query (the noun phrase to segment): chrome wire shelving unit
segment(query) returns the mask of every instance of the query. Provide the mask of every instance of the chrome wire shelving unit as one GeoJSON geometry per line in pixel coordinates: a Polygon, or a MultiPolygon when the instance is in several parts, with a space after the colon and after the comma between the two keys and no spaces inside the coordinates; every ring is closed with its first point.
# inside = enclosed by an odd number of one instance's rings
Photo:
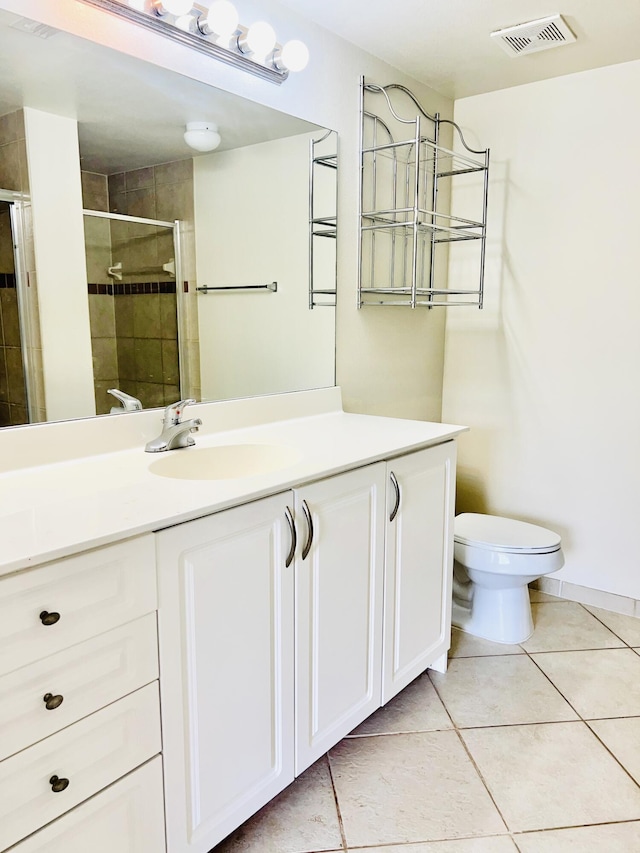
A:
{"type": "Polygon", "coordinates": [[[475,150],[467,145],[461,130],[454,122],[426,112],[408,88],[397,84],[382,86],[367,83],[361,78],[360,244],[358,286],[358,306],[385,305],[433,308],[456,305],[483,306],[489,155],[489,149],[475,150]],[[478,285],[468,289],[449,289],[446,285],[449,256],[453,246],[465,244],[464,269],[469,269],[478,285]],[[440,145],[442,124],[452,125],[456,151],[440,145]]]}
{"type": "Polygon", "coordinates": [[[337,287],[337,199],[338,139],[336,131],[328,130],[321,136],[310,140],[309,164],[309,309],[321,306],[335,307],[337,287]]]}

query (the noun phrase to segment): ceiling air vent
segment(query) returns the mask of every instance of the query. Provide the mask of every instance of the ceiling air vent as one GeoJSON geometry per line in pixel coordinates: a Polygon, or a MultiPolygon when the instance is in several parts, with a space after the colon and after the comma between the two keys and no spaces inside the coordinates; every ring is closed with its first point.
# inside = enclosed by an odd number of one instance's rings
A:
{"type": "Polygon", "coordinates": [[[9,26],[20,31],[26,33],[45,39],[49,38],[59,32],[59,30],[42,23],[23,17],[16,19],[11,25],[9,26]]]}
{"type": "Polygon", "coordinates": [[[491,38],[497,41],[506,53],[513,57],[558,47],[576,41],[576,38],[560,14],[547,17],[506,28],[491,33],[491,38]]]}

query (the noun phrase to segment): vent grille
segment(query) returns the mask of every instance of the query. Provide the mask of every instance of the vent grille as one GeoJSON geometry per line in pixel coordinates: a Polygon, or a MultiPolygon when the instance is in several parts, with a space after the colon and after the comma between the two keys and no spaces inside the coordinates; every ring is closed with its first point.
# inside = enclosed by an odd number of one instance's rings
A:
{"type": "Polygon", "coordinates": [[[576,38],[560,14],[499,30],[491,33],[491,38],[497,41],[509,56],[517,56],[549,49],[576,41],[576,38]]]}
{"type": "Polygon", "coordinates": [[[23,17],[21,17],[9,26],[15,29],[28,34],[36,36],[43,39],[47,39],[56,34],[59,30],[36,21],[23,17]]]}

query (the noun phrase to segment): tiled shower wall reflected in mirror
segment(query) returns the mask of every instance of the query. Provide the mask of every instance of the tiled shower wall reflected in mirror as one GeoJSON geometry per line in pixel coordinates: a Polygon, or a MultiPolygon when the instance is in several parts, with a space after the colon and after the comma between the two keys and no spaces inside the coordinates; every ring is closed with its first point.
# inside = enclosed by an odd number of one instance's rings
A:
{"type": "MultiPolygon", "coordinates": [[[[192,381],[189,389],[181,389],[178,338],[177,285],[171,266],[176,256],[172,229],[155,225],[85,216],[85,234],[96,406],[97,414],[107,413],[116,402],[107,392],[109,388],[117,387],[140,400],[145,408],[167,405],[182,396],[199,394],[199,381],[192,381]]],[[[192,161],[187,160],[110,176],[82,172],[84,208],[146,218],[183,219],[189,222],[193,219],[192,161]]]]}

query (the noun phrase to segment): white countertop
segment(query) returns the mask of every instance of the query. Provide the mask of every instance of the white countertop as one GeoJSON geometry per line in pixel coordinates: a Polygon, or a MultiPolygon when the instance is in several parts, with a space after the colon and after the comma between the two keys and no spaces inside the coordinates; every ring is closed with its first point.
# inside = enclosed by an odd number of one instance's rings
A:
{"type": "MultiPolygon", "coordinates": [[[[148,468],[166,455],[194,453],[191,448],[159,453],[145,453],[143,445],[101,454],[28,467],[0,474],[0,576],[5,574],[145,532],[157,530],[357,467],[452,439],[467,428],[461,426],[351,414],[338,410],[210,433],[197,433],[195,449],[230,444],[262,444],[284,446],[293,453],[289,466],[258,475],[219,480],[184,480],[155,475],[148,468]]],[[[207,419],[204,405],[193,413],[207,419]]]]}

